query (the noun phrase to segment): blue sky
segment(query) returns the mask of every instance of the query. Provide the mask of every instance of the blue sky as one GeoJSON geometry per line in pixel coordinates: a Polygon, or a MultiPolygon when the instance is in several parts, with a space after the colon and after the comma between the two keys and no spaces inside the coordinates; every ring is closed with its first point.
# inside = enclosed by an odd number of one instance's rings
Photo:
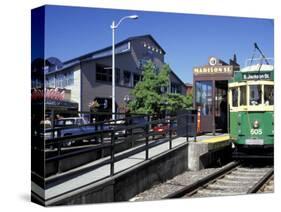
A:
{"type": "Polygon", "coordinates": [[[45,38],[45,50],[46,58],[53,56],[65,61],[79,56],[111,45],[112,36],[110,26],[113,20],[118,20],[122,17],[128,15],[137,14],[140,18],[136,20],[125,20],[118,28],[116,34],[116,42],[126,39],[127,37],[146,34],[151,34],[166,52],[165,61],[184,82],[192,82],[192,67],[207,64],[209,56],[215,56],[220,58],[227,62],[236,52],[238,62],[243,67],[246,59],[251,57],[254,49],[254,42],[257,42],[259,46],[267,57],[274,57],[274,23],[272,19],[262,19],[199,15],[188,14],[152,12],[125,10],[74,7],[54,6],[47,6],[46,13],[45,38]]]}

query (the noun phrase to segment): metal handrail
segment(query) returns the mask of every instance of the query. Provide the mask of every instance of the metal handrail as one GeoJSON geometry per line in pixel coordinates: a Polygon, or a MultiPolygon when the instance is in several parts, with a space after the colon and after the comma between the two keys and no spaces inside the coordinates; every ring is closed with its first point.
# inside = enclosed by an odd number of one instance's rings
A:
{"type": "MultiPolygon", "coordinates": [[[[173,124],[176,123],[177,117],[172,117],[155,120],[150,120],[150,116],[147,115],[147,122],[139,124],[124,125],[116,127],[112,129],[106,129],[101,131],[97,131],[81,135],[73,135],[61,137],[53,138],[49,139],[45,141],[45,148],[52,145],[57,147],[57,155],[50,157],[45,159],[45,162],[49,162],[56,161],[58,165],[57,166],[57,173],[61,173],[60,164],[61,160],[77,155],[88,152],[94,152],[99,150],[110,149],[110,158],[102,161],[92,166],[88,166],[83,168],[83,170],[80,169],[76,171],[70,172],[73,174],[65,174],[70,178],[78,175],[90,170],[93,170],[101,166],[110,164],[110,176],[113,176],[115,174],[114,169],[114,164],[119,161],[129,157],[140,152],[145,151],[146,155],[145,160],[149,159],[149,149],[167,142],[169,142],[169,149],[172,149],[172,140],[178,137],[173,135],[177,127],[173,124]],[[116,142],[120,136],[115,133],[121,131],[132,131],[141,128],[145,131],[144,132],[142,137],[137,139],[144,139],[144,144],[125,152],[120,155],[115,155],[115,148],[116,142]],[[62,144],[69,141],[72,141],[97,138],[97,136],[103,137],[106,133],[111,139],[111,143],[102,143],[83,149],[75,150],[75,151],[62,154],[62,144]],[[169,127],[162,133],[152,131],[151,125],[164,124],[169,127]],[[162,135],[165,133],[168,137],[156,137],[154,136],[162,135]]],[[[124,142],[130,142],[130,137],[137,134],[132,132],[133,133],[124,135],[124,142]]],[[[184,114],[187,116],[191,117],[190,120],[195,122],[196,118],[195,119],[196,114],[184,114]]],[[[46,179],[45,183],[51,182],[53,183],[57,180],[50,178],[51,180],[46,179]]],[[[97,125],[101,123],[95,123],[90,125],[97,125]]],[[[196,137],[195,133],[192,137],[196,137]]],[[[133,116],[128,118],[134,118],[133,116]]],[[[62,178],[65,175],[61,175],[62,178]]],[[[51,112],[54,114],[54,111],[51,112]]]]}

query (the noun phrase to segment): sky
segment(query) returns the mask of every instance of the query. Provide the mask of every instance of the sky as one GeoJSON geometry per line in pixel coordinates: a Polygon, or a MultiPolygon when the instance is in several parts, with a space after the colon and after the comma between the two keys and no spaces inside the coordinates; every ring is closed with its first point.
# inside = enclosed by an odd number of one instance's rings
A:
{"type": "Polygon", "coordinates": [[[45,14],[45,57],[58,57],[62,62],[111,45],[112,39],[112,32],[110,26],[113,20],[117,21],[124,16],[136,14],[140,18],[136,20],[126,20],[120,24],[115,35],[116,42],[118,42],[132,36],[148,34],[152,35],[155,39],[166,52],[165,61],[178,76],[185,82],[192,83],[192,71],[193,67],[207,64],[209,56],[214,56],[228,62],[235,52],[238,62],[243,68],[246,60],[252,57],[254,49],[254,41],[258,44],[260,48],[267,57],[274,57],[274,21],[270,19],[247,18],[186,14],[174,13],[108,9],[77,7],[53,6],[47,6],[45,14]]]}

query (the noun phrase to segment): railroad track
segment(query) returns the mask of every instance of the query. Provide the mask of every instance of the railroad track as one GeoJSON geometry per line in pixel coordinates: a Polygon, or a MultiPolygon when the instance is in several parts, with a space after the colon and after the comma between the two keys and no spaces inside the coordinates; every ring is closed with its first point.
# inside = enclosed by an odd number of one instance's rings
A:
{"type": "Polygon", "coordinates": [[[274,192],[274,176],[272,175],[262,187],[261,185],[261,188],[256,192],[259,193],[270,193],[274,192]]]}
{"type": "Polygon", "coordinates": [[[272,167],[249,167],[241,162],[237,161],[229,164],[223,168],[218,171],[199,180],[198,181],[164,197],[164,199],[176,198],[197,197],[223,196],[232,195],[249,194],[247,193],[273,192],[273,180],[274,176],[272,167]]]}

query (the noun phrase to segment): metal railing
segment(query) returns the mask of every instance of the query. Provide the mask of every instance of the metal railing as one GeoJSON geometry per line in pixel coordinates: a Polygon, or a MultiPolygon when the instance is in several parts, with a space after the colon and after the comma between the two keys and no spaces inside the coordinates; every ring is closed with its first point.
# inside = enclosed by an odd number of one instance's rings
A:
{"type": "MultiPolygon", "coordinates": [[[[149,160],[149,150],[152,148],[168,142],[170,151],[173,147],[172,141],[176,138],[185,136],[188,143],[188,137],[193,137],[196,141],[196,135],[197,113],[193,111],[193,112],[182,113],[178,116],[172,116],[154,120],[151,120],[153,116],[138,114],[131,114],[123,119],[119,119],[86,124],[79,126],[71,126],[55,127],[55,121],[52,117],[52,128],[48,129],[45,129],[44,133],[52,133],[52,135],[49,139],[45,140],[44,151],[49,150],[53,152],[52,156],[45,158],[45,165],[49,163],[57,163],[57,168],[56,173],[62,173],[61,166],[61,161],[86,153],[93,153],[99,151],[109,150],[110,154],[105,157],[101,156],[100,161],[88,166],[81,167],[75,171],[70,172],[57,177],[41,177],[47,187],[55,184],[58,182],[73,178],[106,165],[110,165],[110,172],[108,176],[112,176],[116,174],[115,169],[115,163],[141,152],[145,151],[145,160],[149,160]],[[73,135],[60,136],[62,131],[70,129],[74,127],[93,127],[94,131],[81,134],[73,135]],[[125,151],[117,155],[116,149],[117,145],[125,142],[134,142],[135,145],[133,145],[125,151]],[[64,150],[72,148],[67,146],[69,142],[76,146],[76,142],[85,147],[86,148],[80,148],[65,152],[64,150]],[[134,118],[140,118],[146,121],[139,123],[135,123],[134,118]],[[88,143],[78,143],[82,141],[87,139],[88,143]],[[183,119],[187,120],[184,125],[182,121],[183,119]],[[178,125],[178,121],[180,122],[180,126],[178,125]]],[[[53,117],[56,111],[52,110],[51,113],[53,117]]]]}

